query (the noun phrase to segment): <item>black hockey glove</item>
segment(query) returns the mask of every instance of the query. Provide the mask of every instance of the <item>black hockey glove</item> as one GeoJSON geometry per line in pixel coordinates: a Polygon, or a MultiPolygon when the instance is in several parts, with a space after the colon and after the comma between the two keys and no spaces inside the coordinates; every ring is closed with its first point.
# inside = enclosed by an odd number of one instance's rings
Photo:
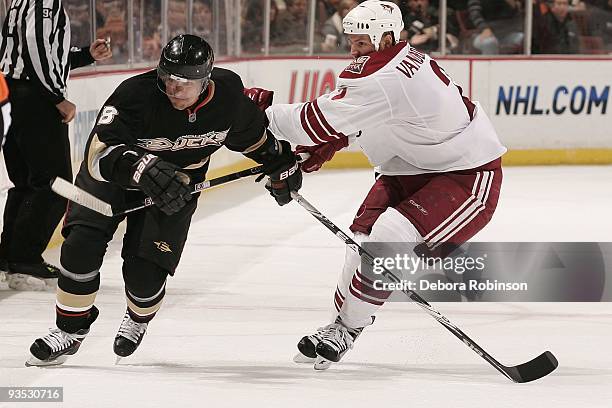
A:
{"type": "Polygon", "coordinates": [[[289,143],[286,141],[278,141],[280,149],[279,155],[275,157],[273,161],[265,165],[264,173],[270,177],[265,186],[280,206],[287,204],[292,200],[290,193],[292,191],[298,191],[302,185],[302,174],[298,163],[289,143]]]}
{"type": "Polygon", "coordinates": [[[154,200],[153,201],[165,214],[170,215],[174,214],[181,210],[192,197],[190,189],[188,185],[190,181],[187,175],[179,171],[179,167],[171,163],[162,160],[158,157],[152,154],[144,154],[132,167],[131,184],[137,187],[154,200]]]}

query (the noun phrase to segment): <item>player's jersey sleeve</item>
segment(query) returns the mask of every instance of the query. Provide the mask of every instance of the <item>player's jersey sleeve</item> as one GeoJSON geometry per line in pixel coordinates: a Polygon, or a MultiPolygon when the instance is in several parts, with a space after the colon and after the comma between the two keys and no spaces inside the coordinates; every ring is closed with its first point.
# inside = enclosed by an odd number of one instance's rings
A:
{"type": "Polygon", "coordinates": [[[115,91],[106,102],[98,115],[96,123],[92,131],[87,145],[85,158],[90,175],[100,181],[110,181],[117,162],[121,157],[133,156],[135,162],[140,152],[136,151],[134,146],[138,136],[139,122],[142,116],[141,107],[141,98],[136,98],[132,96],[135,92],[129,83],[123,82],[115,91]]]}
{"type": "Polygon", "coordinates": [[[391,111],[388,101],[375,78],[364,78],[356,80],[346,80],[339,82],[338,88],[331,93],[323,95],[310,102],[293,104],[274,104],[265,111],[269,121],[269,129],[275,136],[300,145],[315,145],[329,142],[344,136],[349,136],[357,133],[364,127],[372,127],[379,123],[383,123],[390,119],[391,111]]]}
{"type": "Polygon", "coordinates": [[[242,153],[248,153],[256,149],[263,144],[265,139],[264,114],[251,99],[243,94],[244,87],[242,81],[238,75],[231,71],[219,69],[220,73],[217,80],[224,82],[231,96],[230,101],[231,106],[227,108],[234,113],[233,122],[224,145],[230,150],[242,153]]]}
{"type": "Polygon", "coordinates": [[[242,94],[237,95],[237,103],[239,114],[237,114],[232,128],[229,133],[226,145],[228,149],[242,153],[248,153],[255,150],[264,143],[266,136],[264,123],[265,121],[265,115],[249,98],[242,94]]]}

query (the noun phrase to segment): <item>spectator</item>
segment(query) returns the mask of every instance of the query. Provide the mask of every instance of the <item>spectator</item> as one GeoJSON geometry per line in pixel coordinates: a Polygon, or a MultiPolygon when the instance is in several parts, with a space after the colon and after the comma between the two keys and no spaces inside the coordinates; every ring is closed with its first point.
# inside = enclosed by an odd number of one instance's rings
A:
{"type": "Polygon", "coordinates": [[[583,1],[579,0],[572,0],[570,1],[569,10],[570,12],[581,11],[585,11],[587,7],[586,8],[586,4],[583,1]]]}
{"type": "MultiPolygon", "coordinates": [[[[402,39],[408,40],[411,45],[423,51],[430,52],[438,50],[439,46],[439,13],[438,8],[430,4],[430,0],[408,0],[406,8],[406,2],[402,2],[401,7],[405,29],[402,33],[402,39]]],[[[457,48],[459,42],[458,38],[459,30],[454,17],[447,19],[447,49],[450,51],[457,48]]]]}
{"type": "Polygon", "coordinates": [[[142,47],[142,61],[157,61],[161,52],[161,3],[157,2],[146,2],[143,4],[144,10],[144,19],[142,47]]]}
{"type": "Polygon", "coordinates": [[[612,0],[602,0],[590,7],[591,15],[592,31],[594,35],[602,38],[605,48],[608,53],[612,53],[612,0]]]}
{"type": "MultiPolygon", "coordinates": [[[[264,20],[263,16],[264,8],[264,0],[249,0],[246,6],[246,12],[243,20],[242,33],[242,46],[244,51],[251,53],[258,53],[263,52],[264,41],[263,36],[264,20]]],[[[276,2],[272,0],[270,12],[270,43],[277,43],[278,32],[276,24],[278,13],[278,7],[276,2]]]]}
{"type": "Polygon", "coordinates": [[[307,29],[308,25],[307,18],[307,0],[285,0],[286,6],[286,10],[279,10],[277,26],[276,28],[279,35],[275,38],[274,45],[289,46],[293,46],[292,48],[288,48],[287,51],[297,51],[295,46],[299,46],[301,52],[307,43],[307,29]]]}
{"type": "Polygon", "coordinates": [[[161,37],[160,32],[161,31],[157,30],[145,36],[143,42],[143,61],[154,61],[155,57],[159,55],[161,51],[161,37]]]}
{"type": "Polygon", "coordinates": [[[338,11],[340,7],[341,0],[317,0],[317,4],[319,21],[325,21],[338,11]]]}
{"type": "Polygon", "coordinates": [[[491,55],[501,53],[520,53],[522,49],[524,34],[522,31],[523,23],[522,12],[521,14],[523,0],[468,0],[468,10],[470,18],[472,22],[479,32],[473,40],[473,46],[483,54],[491,55]]]}
{"type": "Polygon", "coordinates": [[[185,0],[168,0],[167,18],[168,24],[168,34],[169,38],[173,38],[178,35],[186,33],[187,25],[187,10],[185,0]]]}
{"type": "Polygon", "coordinates": [[[331,17],[337,12],[338,12],[341,0],[316,0],[316,14],[315,18],[316,26],[316,30],[321,31],[324,25],[328,20],[331,17]]]}
{"type": "Polygon", "coordinates": [[[351,10],[358,5],[357,0],[341,0],[338,4],[338,9],[323,25],[321,32],[324,40],[321,44],[321,51],[326,52],[341,52],[343,53],[350,50],[347,40],[347,38],[343,33],[342,20],[348,13],[351,10]]]}
{"type": "Polygon", "coordinates": [[[81,0],[69,0],[65,2],[65,6],[70,16],[71,34],[71,45],[79,45],[91,43],[91,34],[90,11],[89,4],[83,4],[81,0]]]}
{"type": "Polygon", "coordinates": [[[193,27],[193,34],[194,34],[203,38],[210,42],[212,40],[213,18],[212,10],[210,0],[196,0],[193,4],[193,11],[192,15],[193,27]]]}
{"type": "Polygon", "coordinates": [[[578,39],[577,28],[569,13],[569,0],[553,0],[549,2],[549,12],[544,14],[538,18],[539,21],[535,24],[532,45],[532,52],[535,54],[575,54],[578,50],[578,39]]]}
{"type": "Polygon", "coordinates": [[[96,0],[96,19],[97,23],[96,38],[109,38],[111,41],[111,45],[113,53],[113,59],[106,62],[111,63],[125,63],[128,59],[127,26],[127,0],[96,0]]]}

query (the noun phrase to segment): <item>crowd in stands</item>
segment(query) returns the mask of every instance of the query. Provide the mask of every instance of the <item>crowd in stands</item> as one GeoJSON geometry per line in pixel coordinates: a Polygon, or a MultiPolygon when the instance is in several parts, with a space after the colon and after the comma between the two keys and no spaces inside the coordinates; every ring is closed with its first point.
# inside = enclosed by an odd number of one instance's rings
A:
{"type": "MultiPolygon", "coordinates": [[[[533,20],[531,54],[612,54],[612,0],[529,0],[533,10],[533,20]]],[[[525,41],[525,0],[447,0],[445,47],[448,54],[523,54],[525,41]]],[[[271,54],[303,54],[308,51],[309,29],[314,29],[314,53],[346,54],[349,48],[342,30],[342,19],[360,0],[314,0],[314,27],[309,26],[311,0],[271,0],[270,8],[269,49],[271,54]]],[[[93,37],[92,24],[95,20],[95,38],[112,38],[113,64],[123,63],[128,60],[127,0],[96,0],[93,20],[91,15],[90,2],[79,0],[64,0],[70,15],[74,45],[88,44],[93,37]]],[[[440,50],[441,38],[439,0],[395,0],[402,10],[405,27],[401,37],[425,52],[434,53],[440,50]]],[[[161,0],[133,0],[133,17],[135,45],[134,62],[154,61],[160,53],[162,36],[161,0]]],[[[265,0],[242,0],[240,36],[242,54],[247,55],[260,55],[264,50],[264,20],[265,0]]],[[[213,41],[213,0],[193,0],[191,32],[213,41]]],[[[188,30],[188,13],[186,0],[168,0],[168,38],[188,30]]],[[[231,24],[232,10],[226,10],[226,2],[220,1],[217,20],[224,39],[227,34],[226,25],[231,24]]]]}
{"type": "MultiPolygon", "coordinates": [[[[531,49],[533,54],[603,54],[612,53],[612,0],[531,0],[533,11],[533,20],[531,49]]],[[[525,33],[525,0],[447,0],[447,14],[445,44],[447,54],[479,54],[488,55],[524,53],[525,33]]],[[[308,30],[307,12],[308,0],[272,0],[270,15],[270,44],[278,49],[299,52],[306,46],[308,30]]],[[[394,0],[402,10],[405,27],[402,38],[426,52],[437,52],[440,48],[440,9],[438,0],[394,0]]],[[[359,0],[316,0],[315,15],[315,53],[346,53],[348,46],[342,34],[341,18],[358,4],[359,0]]],[[[243,28],[243,38],[249,46],[244,48],[248,52],[260,53],[262,49],[263,0],[243,0],[247,10],[242,20],[243,28]]]]}

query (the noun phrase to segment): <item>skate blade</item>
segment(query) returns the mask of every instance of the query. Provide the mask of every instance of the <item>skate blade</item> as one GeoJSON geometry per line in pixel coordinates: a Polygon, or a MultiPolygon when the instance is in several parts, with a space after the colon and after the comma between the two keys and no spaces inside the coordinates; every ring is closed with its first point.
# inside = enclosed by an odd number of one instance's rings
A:
{"type": "Polygon", "coordinates": [[[293,362],[300,364],[308,363],[311,364],[315,362],[316,360],[316,358],[312,358],[304,355],[303,354],[298,352],[293,358],[293,362]]]}
{"type": "Polygon", "coordinates": [[[68,356],[64,355],[59,357],[54,360],[49,361],[41,360],[37,359],[36,357],[32,356],[25,362],[25,366],[28,367],[41,367],[61,365],[62,364],[67,360],[68,356]]]}
{"type": "Polygon", "coordinates": [[[123,357],[119,356],[116,356],[115,365],[118,365],[120,361],[121,361],[123,357]]]}
{"type": "Polygon", "coordinates": [[[52,291],[56,289],[57,285],[57,279],[42,279],[28,275],[17,273],[12,274],[8,274],[7,279],[8,287],[14,290],[21,291],[52,291]]]}
{"type": "Polygon", "coordinates": [[[319,371],[323,371],[328,369],[332,364],[332,362],[320,356],[318,356],[315,361],[313,366],[314,370],[319,371]]]}

